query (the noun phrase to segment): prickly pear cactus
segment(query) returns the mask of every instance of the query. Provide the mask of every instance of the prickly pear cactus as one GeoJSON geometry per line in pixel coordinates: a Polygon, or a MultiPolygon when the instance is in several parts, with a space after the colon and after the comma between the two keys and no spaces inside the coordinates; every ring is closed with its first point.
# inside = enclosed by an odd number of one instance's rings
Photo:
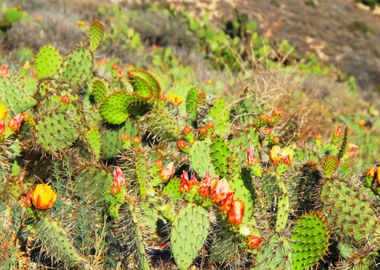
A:
{"type": "Polygon", "coordinates": [[[191,266],[193,261],[196,257],[204,244],[208,234],[208,230],[210,226],[210,222],[207,211],[206,211],[201,207],[191,204],[180,211],[173,224],[170,236],[173,256],[179,269],[186,270],[191,266]]]}
{"type": "Polygon", "coordinates": [[[375,212],[365,194],[351,184],[348,180],[338,179],[331,180],[327,180],[322,189],[320,197],[322,205],[322,212],[326,214],[329,225],[338,236],[338,237],[347,241],[353,241],[357,243],[367,241],[373,231],[375,226],[378,222],[378,218],[375,213],[375,212]]]}
{"type": "Polygon", "coordinates": [[[308,213],[299,218],[292,229],[291,240],[290,246],[291,246],[292,265],[291,269],[309,269],[318,263],[327,252],[329,244],[329,232],[324,220],[320,216],[318,213],[308,213]]]}
{"type": "Polygon", "coordinates": [[[36,73],[38,78],[40,79],[53,77],[57,72],[63,61],[62,57],[56,48],[50,45],[45,45],[45,46],[41,48],[36,57],[35,64],[36,73]]]}
{"type": "Polygon", "coordinates": [[[91,24],[89,30],[89,50],[92,52],[94,52],[98,47],[101,43],[103,39],[104,35],[104,26],[102,22],[98,20],[91,22],[91,24]]]}
{"type": "Polygon", "coordinates": [[[257,256],[255,265],[254,270],[267,269],[279,269],[290,270],[291,266],[290,262],[291,262],[290,256],[291,249],[289,241],[285,238],[277,235],[273,235],[270,239],[268,243],[261,248],[260,249],[257,256]]]}
{"type": "Polygon", "coordinates": [[[57,222],[45,219],[41,219],[43,220],[38,221],[35,226],[36,230],[36,237],[41,243],[43,250],[51,255],[68,267],[73,268],[78,267],[86,269],[91,269],[91,267],[84,257],[77,250],[69,239],[65,231],[57,222]]]}

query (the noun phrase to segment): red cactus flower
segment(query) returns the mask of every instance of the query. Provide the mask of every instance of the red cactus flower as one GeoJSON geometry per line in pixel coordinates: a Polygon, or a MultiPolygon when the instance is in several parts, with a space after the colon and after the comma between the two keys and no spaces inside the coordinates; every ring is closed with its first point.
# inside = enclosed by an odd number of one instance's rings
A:
{"type": "Polygon", "coordinates": [[[8,122],[8,126],[15,132],[18,132],[21,126],[23,119],[23,115],[20,113],[15,116],[11,118],[12,119],[8,122]]]}
{"type": "Polygon", "coordinates": [[[182,150],[186,148],[187,146],[188,148],[188,143],[186,141],[182,140],[178,140],[177,142],[177,146],[179,150],[182,150]]]}
{"type": "Polygon", "coordinates": [[[184,193],[185,192],[189,192],[191,188],[189,177],[187,172],[185,171],[183,171],[181,177],[180,192],[184,193]]]}
{"type": "Polygon", "coordinates": [[[245,210],[245,203],[241,200],[234,200],[232,203],[232,205],[230,210],[228,213],[228,223],[236,226],[240,225],[243,219],[245,210]]]}
{"type": "Polygon", "coordinates": [[[117,185],[124,186],[126,185],[125,177],[124,174],[120,168],[121,167],[116,167],[114,171],[113,172],[113,182],[117,183],[117,185]]]}
{"type": "Polygon", "coordinates": [[[217,203],[221,202],[222,201],[227,198],[228,195],[233,192],[228,182],[224,179],[220,180],[216,178],[215,178],[211,180],[211,191],[210,198],[212,202],[217,203]]]}
{"type": "Polygon", "coordinates": [[[0,121],[0,136],[4,136],[5,135],[5,131],[6,125],[4,120],[0,121]]]}
{"type": "Polygon", "coordinates": [[[256,236],[249,236],[247,240],[248,247],[251,249],[256,249],[260,246],[263,241],[264,240],[260,237],[256,236]]]}
{"type": "Polygon", "coordinates": [[[359,147],[357,145],[353,144],[349,144],[348,146],[349,152],[349,157],[352,158],[357,154],[359,147]]]}
{"type": "Polygon", "coordinates": [[[198,194],[205,198],[207,198],[210,194],[211,179],[210,176],[209,172],[206,172],[205,176],[204,177],[201,181],[201,183],[198,189],[198,194]]]}
{"type": "Polygon", "coordinates": [[[233,201],[233,197],[234,193],[233,192],[229,194],[228,194],[226,198],[220,202],[220,206],[219,209],[222,213],[227,214],[230,210],[232,206],[233,201]]]}

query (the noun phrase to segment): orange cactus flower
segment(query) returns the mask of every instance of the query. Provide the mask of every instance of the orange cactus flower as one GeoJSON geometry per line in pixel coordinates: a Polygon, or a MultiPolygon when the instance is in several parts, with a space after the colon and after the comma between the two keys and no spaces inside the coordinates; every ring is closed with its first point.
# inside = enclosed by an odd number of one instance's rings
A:
{"type": "Polygon", "coordinates": [[[256,236],[249,236],[247,240],[248,247],[251,249],[256,249],[260,246],[263,241],[264,240],[260,237],[256,236]]]}
{"type": "Polygon", "coordinates": [[[69,96],[67,95],[65,95],[61,97],[60,100],[61,102],[65,104],[69,104],[70,102],[69,96]]]}
{"type": "Polygon", "coordinates": [[[280,146],[276,146],[278,145],[274,146],[270,151],[270,154],[269,154],[271,162],[275,165],[277,165],[281,160],[281,150],[280,146]]]}
{"type": "Polygon", "coordinates": [[[6,65],[2,65],[1,67],[0,65],[0,78],[3,77],[7,77],[8,75],[8,67],[6,65]]]}
{"type": "Polygon", "coordinates": [[[32,206],[32,198],[34,190],[32,189],[30,190],[29,191],[24,198],[24,205],[28,207],[28,206],[32,206]]]}
{"type": "Polygon", "coordinates": [[[233,192],[228,182],[224,179],[220,180],[216,178],[215,178],[211,180],[211,191],[210,198],[212,202],[217,203],[221,202],[222,201],[227,198],[227,196],[233,192]]]}
{"type": "Polygon", "coordinates": [[[178,106],[183,103],[183,98],[180,96],[173,93],[169,93],[166,98],[168,102],[174,104],[172,105],[178,106]]]}
{"type": "Polygon", "coordinates": [[[228,213],[228,223],[236,226],[240,225],[243,219],[245,211],[245,203],[241,200],[234,200],[232,203],[232,205],[230,210],[228,213]]]}
{"type": "Polygon", "coordinates": [[[343,126],[338,126],[337,130],[334,132],[334,136],[338,138],[342,137],[343,133],[343,126]]]}
{"type": "Polygon", "coordinates": [[[23,119],[23,114],[20,113],[15,116],[11,118],[12,119],[8,122],[8,126],[15,132],[18,132],[21,126],[23,119]]]}
{"type": "Polygon", "coordinates": [[[56,200],[56,194],[54,190],[49,185],[45,184],[38,184],[34,190],[32,195],[31,198],[32,203],[34,207],[40,210],[46,210],[51,208],[54,204],[56,200]]]}
{"type": "Polygon", "coordinates": [[[369,169],[368,170],[366,173],[366,176],[373,178],[375,175],[377,171],[377,166],[375,165],[373,166],[369,169]]]}
{"type": "Polygon", "coordinates": [[[272,116],[277,117],[281,117],[282,116],[282,112],[279,108],[275,108],[272,112],[272,116]]]}
{"type": "Polygon", "coordinates": [[[173,175],[175,171],[174,164],[174,162],[170,162],[170,163],[166,165],[161,169],[159,173],[159,177],[161,178],[164,183],[168,182],[169,180],[173,175]]]}

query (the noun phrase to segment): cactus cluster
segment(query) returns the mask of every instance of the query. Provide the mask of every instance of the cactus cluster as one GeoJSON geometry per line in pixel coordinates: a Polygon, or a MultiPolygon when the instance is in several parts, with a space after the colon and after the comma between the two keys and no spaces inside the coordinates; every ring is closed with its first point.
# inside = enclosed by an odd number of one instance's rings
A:
{"type": "Polygon", "coordinates": [[[0,258],[8,258],[2,269],[21,269],[24,265],[16,259],[20,256],[40,265],[65,269],[154,269],[162,262],[175,265],[180,269],[213,265],[221,269],[314,269],[326,260],[333,243],[337,243],[342,255],[330,265],[350,265],[351,269],[374,269],[376,255],[379,251],[379,209],[374,208],[380,176],[377,166],[365,176],[366,181],[377,188],[371,190],[356,177],[346,176],[352,160],[347,151],[349,131],[334,136],[331,142],[311,141],[308,152],[294,141],[281,140],[281,129],[286,121],[279,111],[263,107],[249,116],[234,114],[246,106],[244,92],[242,102],[230,103],[222,97],[213,98],[206,92],[187,82],[161,85],[159,73],[133,68],[127,71],[115,65],[104,77],[95,72],[94,55],[104,36],[103,22],[95,21],[90,25],[88,42],[64,56],[50,44],[42,47],[35,57],[35,74],[12,74],[0,78],[0,121],[5,127],[0,132],[0,155],[1,173],[5,180],[0,192],[3,199],[0,206],[6,210],[0,217],[0,241],[10,241],[8,248],[0,244],[0,258]],[[314,201],[306,207],[302,197],[314,201]],[[25,207],[12,207],[16,200],[25,207]],[[322,155],[323,149],[334,149],[322,155]],[[313,158],[313,167],[306,156],[313,158]],[[306,173],[305,166],[314,173],[306,173]]]}

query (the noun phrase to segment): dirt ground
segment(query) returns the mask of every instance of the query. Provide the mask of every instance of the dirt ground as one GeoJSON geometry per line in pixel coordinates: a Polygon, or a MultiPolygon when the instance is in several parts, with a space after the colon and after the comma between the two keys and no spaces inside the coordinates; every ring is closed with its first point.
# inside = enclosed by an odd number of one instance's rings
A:
{"type": "Polygon", "coordinates": [[[259,23],[259,29],[262,34],[274,41],[285,39],[290,41],[302,55],[309,52],[313,52],[326,62],[336,64],[346,73],[356,76],[362,89],[376,89],[380,92],[380,13],[378,8],[374,13],[353,1],[347,0],[270,0],[266,1],[256,0],[204,0],[200,1],[192,0],[136,0],[132,2],[157,3],[166,3],[178,8],[185,8],[195,14],[209,12],[216,20],[229,17],[235,9],[245,13],[259,23]]]}

